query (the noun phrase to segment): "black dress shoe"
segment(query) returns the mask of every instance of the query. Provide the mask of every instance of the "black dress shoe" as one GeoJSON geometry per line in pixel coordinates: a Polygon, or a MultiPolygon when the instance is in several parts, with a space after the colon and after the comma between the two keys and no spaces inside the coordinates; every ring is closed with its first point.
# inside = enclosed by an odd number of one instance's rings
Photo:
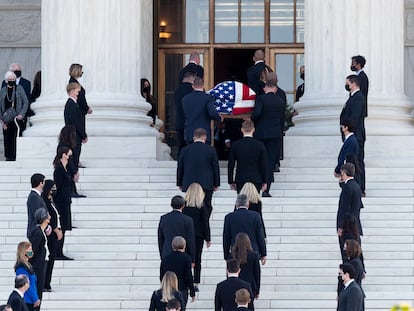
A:
{"type": "Polygon", "coordinates": [[[86,168],[86,166],[85,166],[80,163],[79,163],[78,167],[81,168],[86,168]]]}
{"type": "Polygon", "coordinates": [[[262,197],[272,197],[272,195],[267,191],[263,191],[262,193],[262,197]]]}
{"type": "Polygon", "coordinates": [[[194,290],[195,292],[199,292],[199,290],[198,286],[194,286],[194,290]]]}
{"type": "Polygon", "coordinates": [[[76,192],[72,192],[71,195],[71,197],[76,198],[86,198],[86,195],[83,195],[76,192]]]}
{"type": "Polygon", "coordinates": [[[59,256],[55,257],[55,260],[75,260],[72,258],[68,257],[64,255],[63,256],[59,256]]]}
{"type": "Polygon", "coordinates": [[[280,167],[277,165],[276,164],[273,170],[275,172],[280,172],[280,167]]]}

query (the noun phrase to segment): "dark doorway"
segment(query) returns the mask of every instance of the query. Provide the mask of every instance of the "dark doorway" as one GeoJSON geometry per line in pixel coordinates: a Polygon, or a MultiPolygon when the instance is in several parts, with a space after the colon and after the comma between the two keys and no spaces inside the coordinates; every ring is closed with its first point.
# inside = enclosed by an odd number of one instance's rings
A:
{"type": "Polygon", "coordinates": [[[252,58],[256,49],[215,49],[214,54],[214,84],[229,80],[236,80],[247,84],[247,77],[246,73],[248,68],[254,64],[252,58]]]}

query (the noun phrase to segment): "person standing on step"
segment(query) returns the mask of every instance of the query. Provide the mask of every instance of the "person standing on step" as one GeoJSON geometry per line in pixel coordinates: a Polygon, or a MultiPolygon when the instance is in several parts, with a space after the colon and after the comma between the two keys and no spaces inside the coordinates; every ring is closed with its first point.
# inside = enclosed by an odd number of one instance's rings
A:
{"type": "MultiPolygon", "coordinates": [[[[181,293],[178,289],[178,281],[177,277],[175,273],[171,271],[167,271],[164,275],[161,282],[161,288],[154,291],[152,295],[150,304],[149,311],[166,311],[166,306],[170,300],[175,299],[179,301],[181,306],[185,305],[184,304],[183,298],[181,293]]],[[[181,310],[185,311],[184,306],[181,310]]]]}
{"type": "Polygon", "coordinates": [[[369,81],[368,77],[363,69],[366,63],[366,61],[365,57],[360,55],[356,55],[356,56],[351,57],[351,63],[350,67],[351,71],[354,71],[357,76],[358,76],[360,88],[361,91],[364,96],[365,100],[365,117],[369,116],[368,115],[368,105],[367,101],[368,99],[369,81]]]}
{"type": "Polygon", "coordinates": [[[36,211],[42,208],[48,210],[45,203],[41,196],[44,186],[45,176],[39,173],[36,173],[31,176],[31,184],[32,188],[28,196],[27,203],[27,212],[28,218],[27,231],[26,236],[28,237],[30,232],[36,225],[35,217],[34,216],[36,211]]]}
{"type": "Polygon", "coordinates": [[[14,311],[30,311],[25,302],[23,298],[25,293],[28,289],[30,285],[30,282],[26,275],[17,275],[15,278],[15,283],[14,287],[15,287],[13,291],[9,296],[7,303],[12,309],[14,311]]]}
{"type": "Polygon", "coordinates": [[[248,68],[247,73],[248,86],[255,92],[257,96],[264,93],[263,89],[265,85],[265,81],[263,80],[267,80],[267,74],[274,71],[271,68],[265,64],[265,52],[261,49],[257,49],[255,52],[253,57],[254,65],[248,68]]]}
{"type": "Polygon", "coordinates": [[[338,178],[340,177],[340,171],[341,167],[346,161],[347,157],[353,156],[351,157],[357,158],[359,150],[358,142],[354,134],[354,127],[355,129],[354,123],[350,120],[342,120],[341,125],[341,130],[344,136],[344,141],[339,153],[338,157],[338,161],[337,165],[334,170],[334,176],[338,178]]]}
{"type": "Polygon", "coordinates": [[[186,192],[189,186],[193,183],[197,183],[201,185],[205,194],[204,205],[207,210],[208,219],[210,218],[212,211],[212,200],[213,192],[218,190],[220,183],[220,179],[219,164],[217,154],[215,148],[206,143],[207,139],[207,133],[205,129],[201,128],[197,128],[194,132],[193,137],[194,142],[183,149],[178,160],[177,177],[177,185],[182,192],[186,192]]]}
{"type": "Polygon", "coordinates": [[[180,71],[178,79],[178,83],[182,83],[182,81],[186,72],[190,72],[191,73],[195,76],[203,79],[204,77],[204,70],[202,66],[200,64],[200,57],[199,53],[193,51],[190,55],[189,59],[189,63],[180,71]]]}
{"type": "Polygon", "coordinates": [[[363,303],[363,294],[361,289],[359,285],[355,282],[354,278],[355,274],[355,270],[351,263],[346,263],[339,266],[339,275],[341,278],[344,285],[344,289],[340,293],[338,299],[338,311],[360,311],[362,307],[363,303]]]}

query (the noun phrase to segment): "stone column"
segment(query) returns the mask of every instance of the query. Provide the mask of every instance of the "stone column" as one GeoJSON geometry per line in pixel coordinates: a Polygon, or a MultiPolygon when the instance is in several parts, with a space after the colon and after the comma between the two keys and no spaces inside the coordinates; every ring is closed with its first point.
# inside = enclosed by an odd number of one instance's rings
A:
{"type": "Polygon", "coordinates": [[[364,69],[369,78],[368,118],[366,120],[367,137],[378,135],[410,135],[414,134],[410,113],[414,105],[409,101],[404,92],[404,0],[389,1],[385,0],[314,0],[305,2],[305,54],[306,76],[306,93],[296,105],[298,116],[294,118],[295,126],[288,131],[288,135],[339,135],[339,114],[349,95],[344,89],[346,75],[353,74],[350,70],[351,56],[360,54],[366,57],[367,63],[364,69]]]}
{"type": "Polygon", "coordinates": [[[129,157],[155,158],[161,146],[159,139],[161,134],[154,128],[150,127],[151,118],[145,115],[151,106],[140,95],[140,79],[145,77],[152,81],[152,0],[146,0],[70,0],[42,0],[42,95],[33,106],[36,116],[32,118],[32,127],[25,131],[25,137],[19,141],[18,157],[26,157],[34,143],[39,143],[49,151],[49,144],[56,148],[56,137],[64,124],[63,111],[67,96],[65,89],[69,78],[68,71],[70,64],[79,63],[83,65],[84,74],[80,81],[86,90],[86,96],[89,106],[93,108],[93,114],[86,117],[86,124],[89,141],[83,148],[82,158],[101,156],[115,157],[120,156],[129,157]]]}

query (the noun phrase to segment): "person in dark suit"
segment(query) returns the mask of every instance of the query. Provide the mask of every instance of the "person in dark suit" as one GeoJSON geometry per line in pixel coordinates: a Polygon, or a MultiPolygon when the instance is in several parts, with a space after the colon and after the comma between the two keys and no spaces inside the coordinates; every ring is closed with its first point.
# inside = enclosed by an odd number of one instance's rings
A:
{"type": "Polygon", "coordinates": [[[365,99],[365,117],[369,116],[368,115],[368,102],[367,104],[369,85],[369,81],[368,77],[363,69],[366,63],[366,58],[360,55],[356,55],[356,56],[351,57],[351,64],[350,69],[355,72],[355,73],[358,77],[359,81],[360,89],[365,99]]]}
{"type": "Polygon", "coordinates": [[[28,289],[30,285],[29,283],[29,279],[24,275],[17,275],[15,278],[15,287],[13,291],[9,296],[7,303],[9,305],[10,305],[13,311],[29,311],[29,310],[23,298],[25,293],[28,289]]]}
{"type": "Polygon", "coordinates": [[[360,219],[360,210],[363,206],[361,198],[361,190],[359,186],[356,182],[353,177],[354,176],[355,168],[352,163],[346,163],[341,166],[341,173],[342,189],[339,200],[339,204],[337,214],[337,219],[336,224],[339,241],[340,249],[342,252],[343,245],[341,245],[341,238],[340,238],[343,233],[343,228],[342,230],[344,216],[346,213],[350,213],[354,215],[357,221],[360,236],[364,235],[363,234],[362,227],[360,219]]]}
{"type": "Polygon", "coordinates": [[[35,218],[38,225],[31,230],[29,234],[29,240],[32,244],[33,256],[30,260],[30,264],[31,264],[36,274],[37,278],[37,290],[39,299],[42,300],[42,293],[44,288],[46,272],[48,258],[49,256],[49,251],[47,245],[47,240],[46,235],[49,235],[51,230],[49,224],[50,220],[50,216],[45,209],[38,209],[35,213],[35,218]]]}
{"type": "Polygon", "coordinates": [[[339,153],[337,166],[335,167],[334,172],[335,177],[340,178],[340,169],[342,165],[346,162],[347,157],[351,156],[357,158],[359,148],[357,139],[354,134],[354,125],[352,121],[348,120],[343,120],[341,123],[341,129],[343,134],[345,138],[342,146],[339,153]]]}
{"type": "Polygon", "coordinates": [[[188,188],[186,192],[185,199],[187,203],[182,213],[192,218],[194,226],[195,238],[195,255],[194,278],[195,290],[198,291],[198,286],[200,282],[201,270],[201,263],[203,246],[205,240],[208,249],[211,244],[211,238],[209,220],[208,216],[208,212],[204,204],[204,199],[205,195],[203,190],[200,184],[196,183],[192,183],[188,188]]]}
{"type": "Polygon", "coordinates": [[[248,68],[247,73],[248,86],[256,93],[256,95],[264,94],[263,88],[265,84],[264,80],[267,80],[267,73],[274,71],[271,68],[265,64],[265,53],[261,48],[255,51],[253,58],[254,65],[248,68]]]}
{"type": "Polygon", "coordinates": [[[206,145],[207,135],[206,130],[202,128],[195,129],[193,138],[194,142],[183,149],[178,160],[177,175],[177,186],[185,193],[190,185],[195,182],[201,185],[205,194],[204,205],[208,213],[208,218],[210,218],[212,211],[212,200],[213,192],[218,190],[220,183],[220,179],[219,164],[217,154],[215,148],[207,144],[206,145]]]}
{"type": "Polygon", "coordinates": [[[74,169],[77,173],[79,166],[79,161],[81,150],[81,145],[88,142],[88,137],[86,132],[85,121],[85,114],[83,108],[78,104],[77,100],[81,90],[80,84],[76,82],[70,82],[67,86],[66,90],[69,97],[66,103],[64,110],[64,118],[66,126],[71,125],[75,126],[76,132],[76,145],[73,151],[73,162],[75,167],[74,169]]]}
{"type": "Polygon", "coordinates": [[[266,263],[266,258],[267,254],[263,228],[259,214],[248,210],[248,201],[247,196],[243,194],[238,194],[236,202],[236,211],[226,215],[224,220],[223,239],[223,247],[224,259],[230,258],[230,252],[235,242],[236,235],[240,232],[246,233],[249,237],[252,244],[252,247],[259,257],[263,265],[266,263]]]}
{"type": "Polygon", "coordinates": [[[243,288],[240,289],[235,292],[235,300],[237,305],[237,309],[235,310],[241,311],[245,311],[249,310],[248,306],[251,300],[250,294],[247,289],[243,288]]]}
{"type": "Polygon", "coordinates": [[[365,175],[364,152],[364,146],[366,138],[365,127],[364,123],[365,113],[365,100],[363,95],[360,89],[358,76],[354,75],[351,75],[346,78],[346,82],[345,86],[346,90],[350,92],[350,96],[344,106],[340,115],[340,125],[345,120],[351,120],[355,125],[355,129],[354,134],[358,142],[359,151],[358,154],[358,163],[361,170],[360,178],[361,180],[361,189],[364,197],[365,195],[365,175]]]}
{"type": "Polygon", "coordinates": [[[177,155],[177,161],[178,159],[182,148],[186,145],[184,137],[184,133],[185,117],[182,105],[182,101],[183,97],[187,95],[193,91],[193,87],[192,87],[195,77],[194,73],[190,72],[185,72],[182,80],[177,87],[174,93],[174,98],[175,114],[176,118],[175,122],[176,136],[176,144],[178,148],[177,155]]]}
{"type": "Polygon", "coordinates": [[[10,305],[6,304],[2,304],[4,305],[0,305],[0,311],[13,311],[10,305]]]}
{"type": "Polygon", "coordinates": [[[181,84],[185,73],[188,72],[192,73],[193,75],[197,77],[204,78],[204,70],[202,66],[200,64],[200,57],[199,53],[193,52],[192,54],[191,52],[189,59],[189,63],[180,71],[178,79],[178,83],[181,84]]]}
{"type": "Polygon", "coordinates": [[[158,246],[161,259],[165,258],[169,253],[173,251],[171,243],[175,236],[182,236],[186,241],[186,252],[192,259],[193,264],[195,261],[195,238],[193,220],[189,217],[181,213],[184,208],[186,203],[184,197],[177,195],[172,198],[171,202],[171,206],[173,210],[169,213],[161,216],[158,228],[158,246]]]}
{"type": "Polygon", "coordinates": [[[359,285],[354,281],[355,270],[351,263],[346,263],[339,266],[339,274],[344,284],[344,288],[339,295],[338,300],[338,311],[360,311],[362,307],[363,303],[363,294],[361,289],[359,285]]]}
{"type": "Polygon", "coordinates": [[[255,105],[251,118],[255,123],[255,130],[254,137],[264,143],[266,149],[268,162],[266,179],[267,185],[267,189],[261,195],[267,197],[271,196],[269,192],[271,184],[274,180],[273,171],[275,167],[279,168],[280,164],[279,160],[280,158],[281,146],[284,128],[286,106],[279,96],[276,95],[277,87],[277,76],[273,73],[275,78],[266,81],[264,89],[265,94],[260,95],[256,98],[255,105]]]}
{"type": "Polygon", "coordinates": [[[192,268],[192,260],[190,256],[185,253],[186,244],[186,240],[180,236],[176,236],[172,241],[172,247],[173,251],[163,258],[161,263],[160,270],[160,281],[167,271],[171,271],[175,273],[177,277],[178,281],[178,288],[183,296],[184,306],[185,308],[188,298],[188,290],[190,291],[190,295],[193,303],[195,300],[195,289],[193,281],[192,268]]]}
{"type": "Polygon", "coordinates": [[[211,144],[211,130],[210,121],[213,120],[220,122],[224,119],[220,116],[214,106],[214,98],[204,92],[204,80],[199,77],[194,78],[193,91],[182,98],[182,106],[185,118],[184,131],[184,136],[187,144],[192,143],[194,130],[198,128],[202,128],[206,130],[207,134],[207,143],[211,144]]]}
{"type": "Polygon", "coordinates": [[[296,91],[295,102],[298,102],[303,95],[304,95],[305,87],[305,66],[301,65],[299,70],[300,74],[300,77],[303,81],[303,83],[298,86],[296,91]]]}
{"type": "MultiPolygon", "coordinates": [[[[247,290],[252,298],[252,293],[251,289],[250,284],[244,281],[239,278],[240,268],[239,262],[235,259],[230,259],[226,261],[227,271],[227,279],[217,284],[215,295],[215,311],[234,311],[237,307],[235,298],[236,291],[242,288],[247,290]]],[[[249,304],[249,310],[254,310],[254,305],[252,299],[249,304]]]]}
{"type": "Polygon", "coordinates": [[[28,196],[27,203],[28,222],[27,229],[27,238],[30,232],[36,225],[35,217],[34,216],[36,211],[41,208],[48,210],[45,203],[41,196],[43,190],[44,184],[45,176],[39,173],[36,173],[31,176],[31,184],[32,188],[28,196]]]}
{"type": "Polygon", "coordinates": [[[253,138],[253,134],[255,130],[253,122],[249,120],[245,120],[242,124],[241,130],[243,134],[243,138],[233,143],[229,152],[228,169],[228,182],[231,188],[239,193],[241,189],[246,182],[250,182],[254,184],[259,192],[262,190],[266,190],[267,172],[267,156],[265,147],[263,143],[253,138]],[[236,165],[236,172],[234,177],[234,169],[236,165]]]}

